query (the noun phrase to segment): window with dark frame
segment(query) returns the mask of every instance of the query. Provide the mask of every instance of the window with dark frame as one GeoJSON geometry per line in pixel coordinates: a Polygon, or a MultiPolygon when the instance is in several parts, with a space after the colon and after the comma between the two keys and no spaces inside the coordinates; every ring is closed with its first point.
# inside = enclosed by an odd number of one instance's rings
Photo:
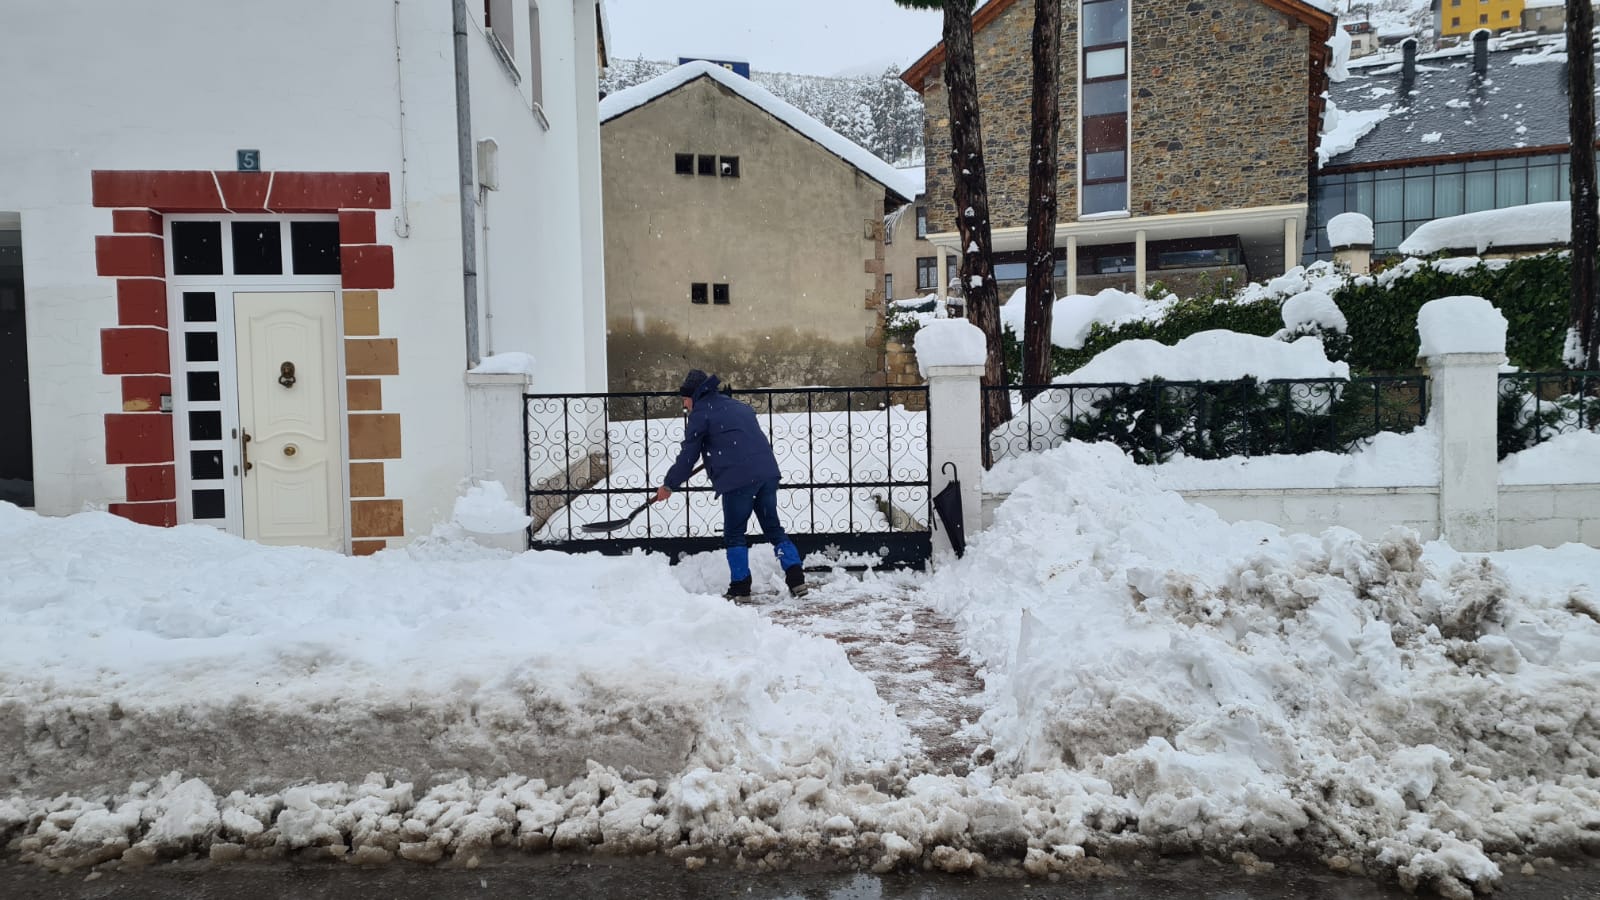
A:
{"type": "Polygon", "coordinates": [[[886,301],[894,300],[893,278],[892,274],[886,273],[884,276],[884,297],[886,301]]]}
{"type": "Polygon", "coordinates": [[[730,289],[728,284],[724,283],[712,284],[712,303],[718,305],[728,305],[730,302],[730,289]]]}
{"type": "Polygon", "coordinates": [[[674,153],[675,174],[682,175],[694,175],[694,155],[689,153],[674,153]]]}
{"type": "Polygon", "coordinates": [[[707,283],[697,283],[691,283],[691,303],[698,304],[704,304],[708,303],[708,294],[707,283]]]}
{"type": "Polygon", "coordinates": [[[937,259],[933,257],[920,257],[916,259],[917,291],[935,291],[937,286],[937,259]]]}
{"type": "Polygon", "coordinates": [[[735,156],[721,156],[719,171],[721,177],[727,177],[736,178],[740,176],[740,164],[739,157],[735,156]]]}
{"type": "Polygon", "coordinates": [[[918,239],[925,239],[927,235],[927,208],[919,205],[916,209],[916,235],[918,239]]]}
{"type": "Polygon", "coordinates": [[[716,174],[716,158],[714,155],[704,154],[697,157],[697,171],[699,175],[709,176],[716,174]]]}
{"type": "Polygon", "coordinates": [[[1128,61],[1129,45],[1128,0],[1084,0],[1081,6],[1081,33],[1082,60],[1080,105],[1081,111],[1083,185],[1080,200],[1081,214],[1124,211],[1128,208],[1127,136],[1128,116],[1128,61]]]}

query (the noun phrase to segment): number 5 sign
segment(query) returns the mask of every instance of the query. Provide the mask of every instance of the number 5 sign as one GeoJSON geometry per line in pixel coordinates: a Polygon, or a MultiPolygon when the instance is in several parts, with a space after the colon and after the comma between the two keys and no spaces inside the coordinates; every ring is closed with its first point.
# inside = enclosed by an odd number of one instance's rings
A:
{"type": "Polygon", "coordinates": [[[236,151],[237,157],[237,170],[241,172],[261,172],[260,151],[255,149],[241,149],[236,151]]]}

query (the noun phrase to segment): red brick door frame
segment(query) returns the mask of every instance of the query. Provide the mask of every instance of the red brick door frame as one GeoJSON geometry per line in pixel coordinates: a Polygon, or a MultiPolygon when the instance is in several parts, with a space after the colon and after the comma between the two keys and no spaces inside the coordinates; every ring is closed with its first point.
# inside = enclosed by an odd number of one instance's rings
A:
{"type": "Polygon", "coordinates": [[[380,290],[394,287],[393,247],[377,243],[375,210],[392,208],[388,172],[241,172],[194,170],[92,170],[92,206],[112,209],[112,234],[95,236],[96,274],[116,279],[117,327],[101,329],[102,374],[120,377],[123,411],[105,415],[105,458],[108,465],[125,466],[125,502],[110,504],[110,512],[147,525],[177,525],[174,431],[170,414],[160,411],[160,395],[171,394],[172,361],[169,344],[163,215],[173,213],[338,213],[340,229],[341,284],[344,290],[380,290]]]}

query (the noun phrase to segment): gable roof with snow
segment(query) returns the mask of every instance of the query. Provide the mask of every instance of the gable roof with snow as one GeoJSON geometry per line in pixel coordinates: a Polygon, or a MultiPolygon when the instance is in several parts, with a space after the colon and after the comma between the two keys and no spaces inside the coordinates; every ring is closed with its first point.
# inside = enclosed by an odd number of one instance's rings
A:
{"type": "Polygon", "coordinates": [[[1389,114],[1349,149],[1327,160],[1321,171],[1384,168],[1497,156],[1562,152],[1570,147],[1565,81],[1565,53],[1555,49],[1560,45],[1548,42],[1538,50],[1489,50],[1486,78],[1474,73],[1470,46],[1418,56],[1410,97],[1403,96],[1403,66],[1395,60],[1381,65],[1370,56],[1351,66],[1348,80],[1328,84],[1329,93],[1342,115],[1389,107],[1389,114]]]}
{"type": "Polygon", "coordinates": [[[680,88],[699,78],[710,78],[774,117],[907,201],[914,199],[918,192],[915,180],[802,111],[751,81],[711,62],[697,60],[686,63],[650,80],[607,96],[599,103],[599,120],[602,125],[680,88]]]}

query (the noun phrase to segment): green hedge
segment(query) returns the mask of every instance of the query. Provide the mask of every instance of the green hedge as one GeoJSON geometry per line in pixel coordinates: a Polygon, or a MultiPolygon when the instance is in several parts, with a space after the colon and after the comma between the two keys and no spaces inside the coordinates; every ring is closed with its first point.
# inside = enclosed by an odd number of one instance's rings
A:
{"type": "MultiPolygon", "coordinates": [[[[1508,322],[1507,349],[1511,364],[1530,371],[1560,370],[1570,287],[1569,263],[1566,255],[1553,253],[1514,260],[1499,270],[1480,265],[1459,274],[1447,274],[1426,266],[1381,285],[1376,278],[1350,279],[1331,296],[1349,322],[1348,348],[1329,343],[1330,357],[1346,359],[1355,374],[1403,373],[1415,371],[1419,342],[1415,321],[1422,304],[1441,297],[1460,295],[1482,296],[1498,307],[1508,322]]],[[[1115,327],[1093,326],[1083,348],[1078,350],[1054,349],[1051,370],[1058,375],[1078,369],[1100,352],[1125,340],[1152,339],[1168,345],[1203,330],[1222,329],[1268,337],[1282,330],[1281,297],[1239,303],[1212,297],[1197,297],[1177,302],[1161,320],[1132,322],[1115,327]]],[[[1008,375],[1015,381],[1021,370],[1021,344],[1008,333],[1005,344],[1008,375]]]]}

